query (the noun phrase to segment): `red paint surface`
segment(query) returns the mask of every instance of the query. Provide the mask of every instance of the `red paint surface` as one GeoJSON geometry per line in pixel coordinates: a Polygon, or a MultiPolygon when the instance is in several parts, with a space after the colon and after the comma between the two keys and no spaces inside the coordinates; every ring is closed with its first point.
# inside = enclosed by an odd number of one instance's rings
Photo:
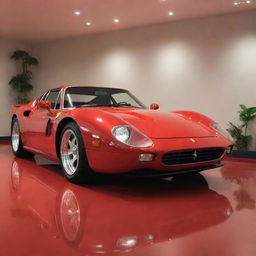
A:
{"type": "MultiPolygon", "coordinates": [[[[215,121],[198,113],[188,111],[164,112],[146,109],[140,109],[132,107],[121,107],[117,108],[101,107],[87,107],[71,109],[63,109],[61,103],[61,109],[49,111],[45,109],[38,109],[37,104],[37,99],[25,105],[21,106],[13,106],[13,114],[17,116],[20,126],[21,136],[25,149],[56,161],[59,161],[56,148],[56,142],[61,133],[58,133],[58,128],[68,118],[74,121],[78,126],[83,137],[89,164],[92,169],[97,172],[116,173],[132,171],[136,169],[149,168],[157,170],[172,170],[187,169],[211,165],[218,162],[220,159],[210,162],[174,167],[164,165],[161,160],[164,154],[170,151],[218,147],[227,148],[232,143],[209,126],[215,121]],[[131,147],[120,142],[113,137],[112,132],[113,126],[128,125],[140,131],[152,140],[153,146],[146,148],[131,147]],[[152,153],[156,156],[154,161],[149,163],[143,163],[138,161],[140,153],[152,153]],[[99,147],[92,146],[95,134],[99,137],[99,147]],[[49,122],[52,128],[50,134],[46,133],[49,122]],[[29,116],[24,115],[27,111],[31,111],[29,116]]],[[[63,91],[67,86],[61,86],[62,92],[62,103],[63,99],[63,91]]]]}
{"type": "Polygon", "coordinates": [[[227,256],[256,255],[256,213],[255,209],[256,191],[256,164],[251,162],[242,162],[229,159],[223,168],[173,179],[146,181],[130,180],[106,181],[96,186],[85,187],[73,185],[65,180],[58,165],[50,165],[40,166],[32,159],[16,159],[12,156],[10,145],[0,144],[0,170],[1,174],[0,185],[0,247],[1,255],[23,256],[32,255],[42,256],[49,255],[95,255],[100,252],[104,255],[159,256],[167,256],[171,255],[180,256],[188,255],[193,256],[227,256]],[[125,238],[136,239],[137,243],[128,249],[119,245],[125,238]]]}

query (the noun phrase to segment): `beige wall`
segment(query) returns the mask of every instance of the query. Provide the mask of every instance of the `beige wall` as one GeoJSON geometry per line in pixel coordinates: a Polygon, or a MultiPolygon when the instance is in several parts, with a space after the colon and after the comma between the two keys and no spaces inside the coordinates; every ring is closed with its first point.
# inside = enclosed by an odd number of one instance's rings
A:
{"type": "Polygon", "coordinates": [[[27,50],[28,46],[20,42],[4,40],[0,38],[0,136],[10,136],[10,118],[11,106],[15,101],[15,95],[8,84],[11,77],[17,73],[17,67],[14,61],[9,58],[12,52],[18,49],[27,50]]]}

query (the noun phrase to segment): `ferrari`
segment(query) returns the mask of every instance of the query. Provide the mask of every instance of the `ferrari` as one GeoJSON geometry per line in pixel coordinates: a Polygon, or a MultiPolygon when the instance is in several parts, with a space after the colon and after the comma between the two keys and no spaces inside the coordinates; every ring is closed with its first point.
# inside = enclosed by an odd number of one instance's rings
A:
{"type": "Polygon", "coordinates": [[[26,157],[38,154],[51,160],[60,162],[65,176],[71,182],[77,184],[89,184],[94,181],[98,173],[113,174],[120,174],[128,176],[146,177],[159,176],[164,177],[185,173],[198,172],[219,167],[223,165],[221,161],[232,148],[233,144],[231,136],[217,123],[204,115],[190,111],[174,111],[160,112],[158,104],[151,104],[149,109],[127,90],[118,88],[66,85],[48,91],[27,104],[17,104],[12,106],[13,110],[11,126],[11,141],[13,153],[17,157],[26,157]]]}

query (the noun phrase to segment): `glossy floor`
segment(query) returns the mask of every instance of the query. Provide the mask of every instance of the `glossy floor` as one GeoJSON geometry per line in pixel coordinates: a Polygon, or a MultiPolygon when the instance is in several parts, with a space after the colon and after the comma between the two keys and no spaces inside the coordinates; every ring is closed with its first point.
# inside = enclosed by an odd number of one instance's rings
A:
{"type": "Polygon", "coordinates": [[[21,256],[80,255],[84,256],[101,254],[106,255],[185,256],[218,256],[251,256],[256,255],[256,212],[255,208],[256,194],[256,162],[226,161],[225,167],[193,175],[177,177],[173,179],[158,179],[147,181],[129,180],[101,181],[98,185],[89,187],[73,185],[66,181],[57,165],[50,165],[42,161],[40,166],[35,160],[19,159],[14,158],[8,144],[0,144],[0,249],[1,255],[21,256]]]}

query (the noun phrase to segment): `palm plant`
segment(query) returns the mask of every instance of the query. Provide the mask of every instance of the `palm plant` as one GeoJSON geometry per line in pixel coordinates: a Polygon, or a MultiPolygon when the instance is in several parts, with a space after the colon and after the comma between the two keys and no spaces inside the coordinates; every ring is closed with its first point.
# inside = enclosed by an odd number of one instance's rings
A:
{"type": "Polygon", "coordinates": [[[252,107],[248,108],[244,105],[240,105],[241,110],[239,111],[240,115],[239,114],[240,120],[241,121],[242,121],[244,129],[245,127],[244,131],[245,135],[247,134],[248,123],[256,118],[256,107],[252,107]]]}
{"type": "Polygon", "coordinates": [[[252,136],[251,135],[247,135],[247,131],[249,122],[250,122],[256,118],[256,107],[252,107],[248,108],[244,105],[240,105],[241,110],[239,112],[239,116],[240,120],[242,123],[241,125],[237,126],[230,122],[229,124],[230,128],[227,129],[227,130],[235,140],[235,144],[238,150],[247,150],[252,140],[252,136]]]}
{"type": "Polygon", "coordinates": [[[33,85],[29,82],[32,78],[32,72],[27,68],[30,66],[34,65],[38,65],[38,60],[34,57],[30,56],[26,51],[18,50],[14,52],[10,58],[21,62],[21,72],[16,75],[10,79],[9,84],[14,90],[18,92],[17,102],[20,104],[24,104],[28,102],[29,101],[27,97],[29,92],[33,89],[33,85]]]}

